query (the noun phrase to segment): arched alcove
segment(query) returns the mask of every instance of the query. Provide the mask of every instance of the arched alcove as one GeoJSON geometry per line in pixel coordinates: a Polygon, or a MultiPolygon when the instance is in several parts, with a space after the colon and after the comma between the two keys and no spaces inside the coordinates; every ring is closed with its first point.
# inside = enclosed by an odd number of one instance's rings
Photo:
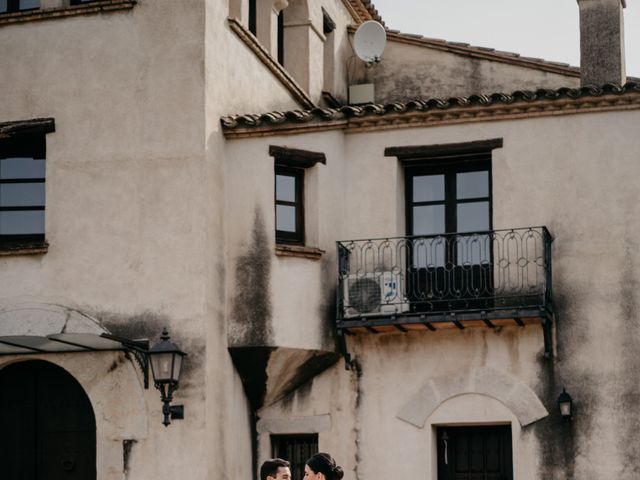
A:
{"type": "Polygon", "coordinates": [[[42,360],[28,360],[9,364],[0,370],[0,383],[2,390],[0,397],[0,422],[3,430],[0,441],[3,469],[3,477],[27,480],[39,480],[63,478],[71,480],[96,480],[96,424],[94,412],[88,396],[77,380],[61,367],[42,360]]]}
{"type": "Polygon", "coordinates": [[[410,398],[401,409],[397,417],[419,428],[423,427],[429,417],[439,405],[451,398],[466,394],[479,394],[498,400],[508,408],[517,418],[521,426],[525,426],[548,416],[548,412],[536,394],[522,381],[506,373],[489,368],[476,368],[459,374],[434,377],[427,380],[421,389],[410,398]]]}

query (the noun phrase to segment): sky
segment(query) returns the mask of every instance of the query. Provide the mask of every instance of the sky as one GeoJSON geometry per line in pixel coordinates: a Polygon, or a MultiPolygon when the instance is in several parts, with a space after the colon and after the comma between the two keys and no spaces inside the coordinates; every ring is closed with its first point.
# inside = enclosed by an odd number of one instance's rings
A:
{"type": "MultiPolygon", "coordinates": [[[[567,63],[579,67],[579,14],[576,0],[373,0],[387,27],[407,33],[415,33],[430,37],[513,52],[526,56],[567,63]]],[[[625,20],[626,75],[640,77],[640,0],[627,0],[627,7],[624,11],[625,20]]]]}

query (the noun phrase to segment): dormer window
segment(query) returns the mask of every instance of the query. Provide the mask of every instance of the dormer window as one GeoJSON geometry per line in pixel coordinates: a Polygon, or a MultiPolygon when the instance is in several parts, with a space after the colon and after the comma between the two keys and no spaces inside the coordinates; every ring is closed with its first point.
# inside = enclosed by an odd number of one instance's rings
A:
{"type": "Polygon", "coordinates": [[[6,13],[22,11],[38,9],[40,8],[40,0],[0,0],[0,13],[6,13]]]}

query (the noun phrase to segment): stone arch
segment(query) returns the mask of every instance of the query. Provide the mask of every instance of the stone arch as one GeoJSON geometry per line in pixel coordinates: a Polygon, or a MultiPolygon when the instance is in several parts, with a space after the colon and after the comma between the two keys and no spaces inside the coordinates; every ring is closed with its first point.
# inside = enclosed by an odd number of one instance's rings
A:
{"type": "Polygon", "coordinates": [[[548,416],[548,412],[536,394],[524,383],[511,375],[489,368],[474,368],[458,375],[449,375],[430,378],[419,391],[410,398],[398,412],[397,417],[419,428],[423,428],[431,414],[445,401],[456,396],[472,393],[488,396],[501,402],[514,414],[522,426],[528,425],[548,416]]]}
{"type": "Polygon", "coordinates": [[[89,333],[98,335],[107,332],[96,319],[76,309],[55,304],[37,303],[20,303],[0,307],[0,335],[29,335],[44,336],[52,334],[71,332],[78,333],[89,333]]]}
{"type": "MultiPolygon", "coordinates": [[[[142,377],[131,357],[120,351],[102,351],[104,352],[64,353],[31,353],[27,355],[16,354],[0,356],[0,369],[11,364],[27,360],[43,360],[63,368],[78,381],[90,399],[97,419],[110,419],[100,424],[100,431],[103,439],[116,440],[145,438],[148,432],[147,413],[142,377]]],[[[55,304],[33,302],[9,304],[0,307],[0,336],[22,335],[45,337],[52,334],[69,333],[82,333],[98,335],[109,332],[94,318],[77,309],[55,304]]]]}

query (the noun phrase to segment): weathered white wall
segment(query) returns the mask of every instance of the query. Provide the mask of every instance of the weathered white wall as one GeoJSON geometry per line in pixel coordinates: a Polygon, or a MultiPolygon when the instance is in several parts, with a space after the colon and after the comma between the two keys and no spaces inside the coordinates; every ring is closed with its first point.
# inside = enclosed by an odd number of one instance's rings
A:
{"type": "Polygon", "coordinates": [[[335,260],[335,233],[343,219],[339,213],[345,201],[344,167],[343,158],[344,138],[341,132],[301,137],[278,137],[256,140],[231,141],[227,143],[225,166],[227,184],[239,187],[226,189],[225,204],[234,206],[227,210],[226,237],[228,260],[228,296],[227,303],[230,307],[230,340],[231,344],[265,345],[324,350],[333,349],[333,341],[328,336],[327,326],[332,319],[335,294],[333,283],[333,264],[335,260]],[[307,227],[307,246],[320,248],[325,251],[319,261],[306,258],[275,256],[274,159],[268,153],[269,145],[285,146],[326,153],[326,166],[319,163],[305,171],[305,223],[307,227]],[[239,298],[248,299],[269,314],[264,317],[266,338],[260,338],[257,325],[247,326],[248,319],[241,315],[233,306],[238,304],[239,298]],[[260,272],[268,284],[268,291],[263,293],[239,267],[249,261],[266,265],[260,272]],[[246,179],[261,179],[248,186],[246,179]],[[251,338],[245,336],[247,329],[252,330],[251,338]],[[332,224],[336,229],[325,227],[332,224]]]}
{"type": "MultiPolygon", "coordinates": [[[[190,354],[176,402],[186,404],[186,418],[166,429],[161,425],[159,393],[153,388],[144,393],[144,409],[126,411],[126,425],[148,420],[148,430],[143,436],[135,432],[129,437],[137,441],[131,453],[129,478],[187,475],[191,478],[206,478],[204,437],[205,425],[203,357],[205,346],[201,336],[205,321],[203,260],[193,253],[204,249],[205,241],[201,226],[206,213],[204,169],[204,2],[197,1],[141,0],[132,10],[108,14],[80,16],[0,27],[0,69],[5,87],[2,99],[2,121],[54,116],[57,132],[47,135],[46,194],[46,236],[51,246],[44,256],[2,256],[0,272],[0,304],[36,302],[64,305],[92,314],[110,330],[129,337],[150,337],[155,341],[163,326],[169,327],[175,341],[190,354]]],[[[103,355],[76,354],[67,356],[76,367],[68,370],[79,379],[91,397],[93,387],[82,380],[84,373],[100,374],[103,394],[119,383],[116,373],[106,373],[111,361],[103,355]]],[[[100,455],[98,479],[123,479],[122,441],[104,441],[104,431],[112,426],[97,414],[100,455]]],[[[128,384],[102,399],[116,405],[134,393],[128,384]]],[[[57,363],[61,355],[51,355],[47,358],[57,363]]]]}
{"type": "MultiPolygon", "coordinates": [[[[239,293],[253,294],[238,270],[239,260],[264,260],[266,287],[257,298],[264,306],[268,345],[323,350],[334,348],[329,332],[335,281],[335,240],[404,234],[402,172],[395,159],[382,156],[386,146],[445,143],[504,137],[504,148],[493,152],[494,224],[495,228],[546,224],[554,235],[554,287],[558,313],[557,356],[554,362],[538,361],[542,343],[539,327],[507,328],[498,333],[479,331],[360,337],[349,342],[363,368],[361,378],[337,365],[289,398],[260,412],[262,419],[330,415],[332,429],[321,431],[320,444],[360,478],[371,476],[388,452],[386,434],[415,440],[423,456],[412,456],[406,475],[430,469],[429,425],[453,422],[451,402],[442,404],[422,430],[397,418],[397,411],[432,374],[424,365],[438,365],[437,374],[469,369],[477,363],[510,374],[535,391],[551,413],[562,384],[573,394],[579,414],[569,426],[552,417],[514,433],[514,453],[535,451],[539,454],[515,461],[520,478],[603,478],[615,471],[616,478],[632,478],[638,456],[635,437],[640,421],[634,407],[640,391],[634,376],[640,366],[636,353],[640,345],[631,333],[637,326],[638,225],[635,219],[638,137],[636,112],[596,114],[348,135],[337,131],[296,136],[224,141],[218,118],[234,112],[285,110],[296,106],[289,94],[226,25],[228,2],[142,0],[130,11],[0,27],[0,66],[4,89],[0,121],[54,116],[57,131],[47,136],[47,199],[46,230],[50,248],[45,255],[0,257],[0,304],[53,303],[90,312],[110,330],[132,337],[155,336],[165,324],[189,356],[176,402],[186,404],[186,418],[165,429],[161,424],[159,395],[153,388],[136,395],[136,369],[126,362],[113,373],[104,371],[120,354],[46,355],[80,380],[98,411],[118,404],[95,399],[122,391],[136,397],[120,424],[99,423],[99,480],[122,478],[122,437],[134,436],[129,478],[181,477],[205,480],[221,473],[236,478],[251,476],[249,407],[227,353],[227,337],[233,342],[237,302],[239,293]],[[326,250],[319,261],[274,256],[273,158],[267,155],[270,143],[326,152],[328,165],[316,165],[310,173],[306,202],[318,205],[307,216],[310,245],[326,250]]],[[[508,411],[474,393],[461,400],[464,421],[515,423],[508,411]]],[[[519,84],[522,75],[496,70],[472,78],[504,78],[519,84]]],[[[324,5],[337,23],[349,21],[338,1],[324,5]]],[[[337,40],[342,58],[348,56],[348,39],[339,27],[337,40]]],[[[268,428],[260,433],[261,456],[267,451],[268,428]]],[[[468,74],[451,63],[452,77],[468,74]]]]}
{"type": "Polygon", "coordinates": [[[290,0],[284,11],[284,66],[296,80],[310,95],[313,101],[319,105],[322,101],[321,92],[325,90],[324,77],[324,52],[326,37],[323,31],[323,18],[322,9],[324,8],[335,23],[333,50],[334,48],[333,82],[328,88],[333,95],[346,103],[347,83],[347,64],[353,53],[346,28],[355,22],[341,0],[290,0]]]}
{"type": "MultiPolygon", "coordinates": [[[[524,475],[524,471],[535,472],[537,457],[517,454],[537,447],[535,440],[521,435],[519,422],[514,413],[496,398],[507,397],[500,391],[502,385],[490,374],[483,378],[483,388],[494,395],[490,407],[484,407],[484,396],[473,392],[469,381],[464,381],[473,369],[488,368],[506,374],[531,387],[536,386],[538,365],[537,359],[542,343],[542,332],[539,326],[528,326],[523,329],[507,327],[495,332],[487,329],[443,332],[416,332],[405,335],[362,336],[360,340],[350,341],[362,367],[360,386],[361,408],[359,412],[360,457],[359,478],[368,478],[374,475],[390,476],[394,471],[393,462],[378,462],[380,458],[403,458],[403,475],[411,477],[436,478],[437,465],[434,431],[436,425],[507,423],[513,424],[514,478],[537,478],[524,475]],[[399,418],[407,403],[426,385],[436,378],[444,378],[450,383],[438,393],[439,400],[443,402],[426,420],[424,426],[418,427],[399,418]],[[467,392],[465,401],[457,401],[459,410],[444,409],[449,401],[459,398],[459,392],[467,392]],[[520,447],[524,441],[527,448],[520,447]]],[[[423,402],[431,400],[428,395],[423,402]]]]}
{"type": "MultiPolygon", "coordinates": [[[[640,140],[634,132],[639,113],[631,111],[573,115],[462,125],[347,134],[341,142],[336,132],[228,141],[228,167],[248,170],[265,161],[259,175],[267,179],[253,190],[243,209],[249,214],[254,205],[264,205],[264,221],[270,240],[273,228],[273,166],[266,153],[269,144],[294,146],[327,153],[327,168],[319,167],[321,219],[318,230],[327,234],[319,244],[323,248],[337,239],[386,237],[404,234],[403,217],[402,171],[396,158],[383,156],[388,146],[427,145],[504,138],[504,147],[493,151],[493,224],[495,229],[547,225],[555,239],[553,246],[553,284],[557,325],[555,358],[542,359],[543,340],[541,326],[507,327],[495,330],[474,329],[402,334],[359,335],[347,341],[363,371],[355,384],[345,391],[336,389],[345,382],[341,363],[318,379],[335,375],[330,386],[317,380],[301,389],[311,399],[305,408],[295,409],[290,399],[259,412],[263,422],[288,416],[333,415],[338,409],[327,408],[321,399],[330,391],[336,402],[357,398],[349,423],[331,423],[331,431],[320,432],[321,443],[345,438],[356,429],[358,463],[357,478],[398,475],[433,479],[434,459],[433,427],[440,424],[473,423],[508,423],[512,424],[515,478],[532,479],[600,478],[613,474],[618,478],[633,479],[638,457],[634,439],[640,420],[631,404],[640,393],[634,374],[640,366],[636,353],[640,345],[632,333],[638,322],[637,274],[640,255],[634,240],[640,233],[635,216],[635,200],[639,197],[637,156],[640,140]],[[532,390],[551,415],[530,425],[520,425],[520,414],[506,402],[470,389],[466,395],[441,404],[420,429],[397,417],[403,406],[433,377],[454,376],[481,366],[515,378],[524,391],[532,390]],[[558,416],[556,399],[564,386],[573,397],[577,413],[572,423],[563,422],[558,416]]],[[[313,283],[301,274],[285,283],[284,278],[269,285],[274,306],[296,290],[299,277],[305,279],[306,291],[332,290],[335,283],[313,283]]],[[[229,229],[229,245],[238,244],[249,235],[247,223],[229,229]]],[[[280,324],[288,335],[298,328],[293,317],[280,324]]],[[[332,451],[345,463],[351,461],[351,449],[332,451]]],[[[308,294],[306,311],[313,312],[321,308],[308,294]]],[[[261,451],[269,452],[265,431],[261,435],[261,451]]],[[[335,265],[327,265],[328,278],[335,278],[335,265]]],[[[317,264],[307,261],[300,267],[313,271],[317,264]]],[[[274,325],[280,320],[274,310],[274,325]]],[[[272,265],[281,262],[273,255],[272,265]]]]}
{"type": "Polygon", "coordinates": [[[270,436],[278,434],[318,433],[318,451],[330,452],[344,469],[346,478],[356,478],[359,441],[355,411],[358,407],[358,379],[355,371],[346,371],[342,362],[324,372],[278,403],[262,409],[258,412],[260,419],[257,425],[259,458],[270,458],[272,454],[270,436]]]}
{"type": "Polygon", "coordinates": [[[204,39],[205,62],[204,71],[205,84],[203,105],[205,132],[203,142],[206,158],[201,180],[205,186],[203,205],[205,209],[200,228],[206,240],[199,254],[204,267],[204,300],[207,322],[204,329],[207,344],[206,373],[207,382],[205,403],[208,428],[206,434],[206,478],[216,477],[221,472],[232,478],[252,478],[252,464],[250,412],[243,387],[227,352],[227,318],[232,309],[226,304],[231,273],[225,258],[227,251],[225,229],[237,219],[229,215],[225,195],[226,189],[241,190],[251,176],[231,184],[225,176],[225,143],[220,130],[220,117],[231,112],[262,111],[297,107],[291,95],[255,55],[227,26],[228,7],[226,2],[207,0],[204,39]]]}
{"type": "MultiPolygon", "coordinates": [[[[163,326],[168,326],[174,340],[189,354],[176,402],[185,404],[186,418],[165,429],[161,424],[159,392],[152,388],[144,394],[145,412],[128,411],[130,424],[149,417],[149,428],[143,437],[135,434],[128,478],[148,478],[166,475],[205,479],[224,471],[237,478],[251,476],[250,424],[243,389],[226,352],[225,296],[223,164],[224,146],[218,119],[228,113],[293,108],[297,105],[285,88],[227,26],[228,2],[200,1],[140,0],[133,10],[97,15],[87,15],[0,27],[0,68],[4,89],[0,122],[43,117],[55,117],[56,132],[47,136],[46,210],[46,237],[51,246],[45,255],[0,257],[0,306],[28,303],[52,303],[79,309],[96,317],[107,329],[131,338],[148,337],[155,341],[163,326]]],[[[99,479],[123,478],[122,441],[103,443],[99,465],[99,479]]],[[[99,369],[104,357],[79,354],[77,359],[99,369]]],[[[105,374],[105,382],[118,381],[112,374],[105,374]]],[[[58,362],[58,354],[46,358],[58,362]]],[[[104,428],[98,415],[98,430],[104,428]]]]}
{"type": "MultiPolygon", "coordinates": [[[[125,358],[123,352],[102,352],[98,353],[78,353],[38,354],[26,356],[0,356],[0,369],[16,362],[34,360],[44,360],[62,367],[78,381],[89,398],[96,420],[96,466],[99,480],[120,480],[124,478],[141,478],[151,474],[140,471],[140,467],[129,464],[130,468],[128,477],[123,475],[123,441],[132,439],[136,441],[133,445],[131,455],[132,459],[141,455],[146,446],[146,440],[151,435],[157,435],[157,427],[161,422],[159,403],[155,397],[155,389],[144,391],[142,375],[133,363],[125,358]],[[135,477],[136,469],[139,476],[135,477]]],[[[184,425],[169,433],[170,441],[176,442],[184,433],[184,425]]],[[[189,473],[194,473],[192,468],[189,473]]]]}
{"type": "Polygon", "coordinates": [[[496,61],[481,59],[421,46],[406,44],[389,38],[380,64],[365,70],[363,62],[356,60],[355,78],[357,83],[373,83],[375,87],[375,102],[382,103],[415,99],[444,98],[501,92],[510,93],[517,90],[533,90],[541,88],[580,87],[580,77],[547,72],[534,68],[529,68],[496,61]]]}

